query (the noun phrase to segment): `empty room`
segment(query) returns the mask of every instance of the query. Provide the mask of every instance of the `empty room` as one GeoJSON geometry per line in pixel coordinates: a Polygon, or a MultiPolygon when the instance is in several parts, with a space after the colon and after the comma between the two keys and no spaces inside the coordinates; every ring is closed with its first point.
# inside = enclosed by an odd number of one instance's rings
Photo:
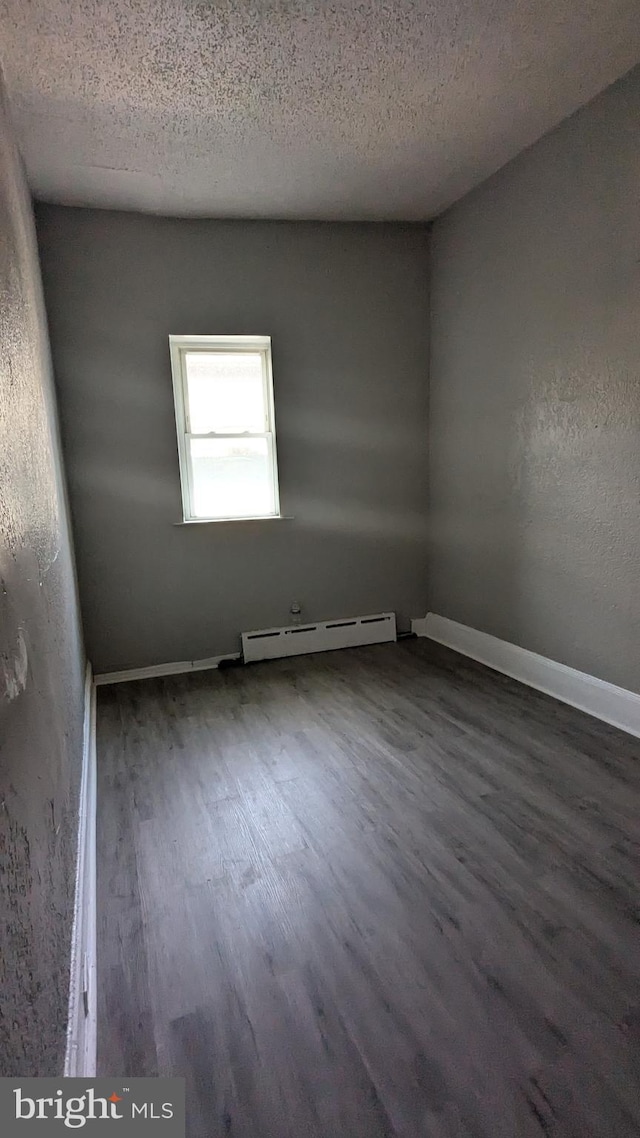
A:
{"type": "Polygon", "coordinates": [[[167,0],[4,0],[0,12],[0,1120],[3,1134],[96,1126],[107,1120],[170,1138],[638,1138],[640,1113],[640,17],[637,0],[469,0],[334,3],[167,0]]]}

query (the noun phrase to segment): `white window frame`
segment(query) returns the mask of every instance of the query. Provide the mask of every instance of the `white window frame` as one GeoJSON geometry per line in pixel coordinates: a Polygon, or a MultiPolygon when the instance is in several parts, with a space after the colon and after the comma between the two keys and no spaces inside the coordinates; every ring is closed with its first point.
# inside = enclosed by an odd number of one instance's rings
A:
{"type": "Polygon", "coordinates": [[[194,514],[193,477],[189,441],[193,438],[263,438],[267,440],[274,507],[273,513],[254,515],[255,518],[280,517],[279,487],[277,461],[271,344],[270,336],[200,336],[170,335],[169,339],[183,508],[183,521],[188,522],[250,520],[244,515],[205,517],[194,514]],[[227,353],[257,352],[261,355],[266,414],[265,431],[259,432],[225,433],[211,432],[204,434],[191,432],[189,421],[185,356],[195,352],[220,352],[227,353]]]}

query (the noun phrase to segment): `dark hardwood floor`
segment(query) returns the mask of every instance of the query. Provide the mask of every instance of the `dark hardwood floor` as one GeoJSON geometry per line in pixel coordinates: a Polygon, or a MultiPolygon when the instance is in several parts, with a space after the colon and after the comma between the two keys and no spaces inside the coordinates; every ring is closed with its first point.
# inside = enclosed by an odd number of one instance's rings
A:
{"type": "Polygon", "coordinates": [[[99,692],[99,1072],[111,1075],[185,1075],[191,1138],[378,1138],[384,1136],[443,1138],[636,1138],[640,1132],[640,742],[424,640],[100,688],[99,692]]]}

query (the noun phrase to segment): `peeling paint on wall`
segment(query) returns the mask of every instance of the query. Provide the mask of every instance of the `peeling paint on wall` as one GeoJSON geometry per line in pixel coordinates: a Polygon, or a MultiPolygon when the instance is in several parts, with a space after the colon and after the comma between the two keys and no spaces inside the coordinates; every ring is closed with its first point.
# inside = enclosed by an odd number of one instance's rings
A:
{"type": "Polygon", "coordinates": [[[63,1069],[66,1029],[83,716],[83,661],[75,578],[60,457],[47,334],[30,202],[4,104],[0,75],[0,411],[0,1076],[58,1075],[63,1069]]]}
{"type": "Polygon", "coordinates": [[[3,654],[0,658],[0,696],[10,700],[15,699],[26,686],[28,666],[28,656],[25,631],[19,628],[14,650],[7,655],[3,654]]]}

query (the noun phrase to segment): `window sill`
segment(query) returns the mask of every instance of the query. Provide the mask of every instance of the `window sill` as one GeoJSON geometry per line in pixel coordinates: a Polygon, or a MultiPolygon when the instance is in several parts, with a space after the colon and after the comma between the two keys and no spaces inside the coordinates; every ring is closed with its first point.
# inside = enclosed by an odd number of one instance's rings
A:
{"type": "Polygon", "coordinates": [[[240,523],[255,523],[289,521],[295,518],[290,515],[269,515],[265,516],[228,518],[218,518],[186,519],[172,524],[175,526],[223,525],[230,524],[234,525],[240,523]]]}

